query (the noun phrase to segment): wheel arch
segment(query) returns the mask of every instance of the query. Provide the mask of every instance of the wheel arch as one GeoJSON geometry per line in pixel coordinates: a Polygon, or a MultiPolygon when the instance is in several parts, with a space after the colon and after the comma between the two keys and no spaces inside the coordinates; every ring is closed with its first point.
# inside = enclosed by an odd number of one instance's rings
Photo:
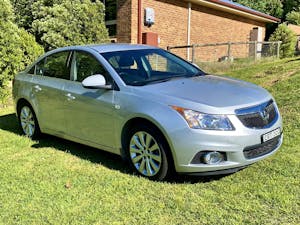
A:
{"type": "MultiPolygon", "coordinates": [[[[20,126],[21,126],[20,112],[23,106],[28,106],[32,112],[34,121],[34,125],[35,129],[31,136],[30,137],[31,139],[35,139],[39,137],[41,133],[41,132],[37,116],[32,104],[28,100],[24,98],[21,98],[16,101],[16,113],[20,126]]],[[[25,133],[23,129],[23,134],[24,132],[25,133]]],[[[20,128],[24,129],[22,127],[20,128]]]]}
{"type": "Polygon", "coordinates": [[[140,124],[150,126],[157,131],[160,136],[161,136],[167,147],[167,155],[171,161],[171,165],[174,170],[175,168],[175,153],[172,151],[171,144],[167,137],[160,127],[155,123],[151,121],[148,119],[141,117],[134,117],[136,118],[132,118],[125,123],[122,129],[121,134],[121,155],[123,159],[127,159],[127,155],[126,148],[128,137],[129,130],[136,126],[140,124]]]}
{"type": "Polygon", "coordinates": [[[17,101],[16,99],[16,104],[15,106],[17,118],[19,115],[20,107],[25,104],[29,105],[32,109],[38,122],[38,123],[40,127],[40,122],[38,113],[36,107],[35,109],[35,105],[27,99],[23,97],[21,99],[20,97],[17,101]]]}
{"type": "Polygon", "coordinates": [[[16,105],[16,112],[18,116],[20,109],[20,107],[26,104],[32,107],[33,108],[32,104],[25,98],[21,98],[17,100],[16,105]]]}

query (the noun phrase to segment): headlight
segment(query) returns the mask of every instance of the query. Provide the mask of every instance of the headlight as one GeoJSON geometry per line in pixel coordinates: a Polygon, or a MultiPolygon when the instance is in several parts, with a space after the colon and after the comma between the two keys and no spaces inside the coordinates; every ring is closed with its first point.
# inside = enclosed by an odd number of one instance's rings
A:
{"type": "Polygon", "coordinates": [[[187,122],[190,128],[197,129],[211,130],[215,130],[230,131],[235,129],[230,121],[227,116],[223,115],[218,115],[206,114],[195,111],[194,110],[186,109],[180,107],[172,106],[173,109],[180,113],[187,122]]]}

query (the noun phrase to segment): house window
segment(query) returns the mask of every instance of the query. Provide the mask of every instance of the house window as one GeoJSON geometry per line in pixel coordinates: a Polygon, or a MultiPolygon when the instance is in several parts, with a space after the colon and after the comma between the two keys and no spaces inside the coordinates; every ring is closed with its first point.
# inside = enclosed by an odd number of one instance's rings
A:
{"type": "Polygon", "coordinates": [[[109,36],[111,37],[115,37],[117,32],[117,28],[116,30],[117,24],[117,1],[115,0],[102,0],[102,1],[105,6],[105,24],[109,32],[109,36]]]}

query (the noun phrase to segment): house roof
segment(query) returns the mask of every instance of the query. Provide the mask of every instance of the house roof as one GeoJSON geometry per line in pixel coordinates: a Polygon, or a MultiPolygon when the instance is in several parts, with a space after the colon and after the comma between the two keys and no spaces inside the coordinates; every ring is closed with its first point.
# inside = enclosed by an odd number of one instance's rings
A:
{"type": "Polygon", "coordinates": [[[195,4],[206,6],[210,8],[213,8],[222,11],[228,12],[233,14],[238,15],[258,21],[270,23],[277,23],[281,21],[281,20],[277,18],[261,12],[255,10],[237,3],[233,2],[230,0],[186,0],[195,4]]]}

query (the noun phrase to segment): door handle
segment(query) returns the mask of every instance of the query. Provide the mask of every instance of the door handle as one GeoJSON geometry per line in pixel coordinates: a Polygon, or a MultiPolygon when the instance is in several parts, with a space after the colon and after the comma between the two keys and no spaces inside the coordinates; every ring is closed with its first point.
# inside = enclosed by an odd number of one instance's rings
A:
{"type": "Polygon", "coordinates": [[[42,90],[42,88],[38,85],[36,85],[34,86],[35,92],[38,92],[42,90]]]}
{"type": "Polygon", "coordinates": [[[69,101],[72,100],[76,99],[77,98],[69,93],[65,95],[68,99],[69,101]]]}

